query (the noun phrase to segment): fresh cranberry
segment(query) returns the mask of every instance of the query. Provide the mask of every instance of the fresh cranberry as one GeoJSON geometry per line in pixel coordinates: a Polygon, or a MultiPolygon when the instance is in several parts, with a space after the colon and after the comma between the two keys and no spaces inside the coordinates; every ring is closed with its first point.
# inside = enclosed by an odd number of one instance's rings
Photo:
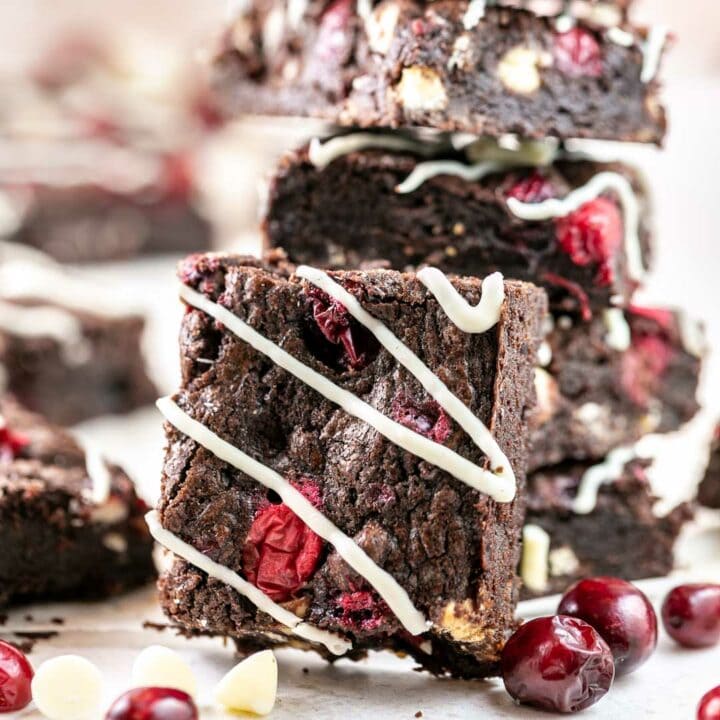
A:
{"type": "Polygon", "coordinates": [[[697,720],[720,720],[720,685],[706,693],[702,698],[698,706],[697,713],[697,720]]]}
{"type": "Polygon", "coordinates": [[[720,584],[687,584],[673,588],[665,599],[662,608],[662,617],[665,630],[677,642],[686,647],[696,648],[713,646],[720,641],[720,584]]]}
{"type": "Polygon", "coordinates": [[[384,603],[380,600],[371,591],[356,591],[342,594],[338,599],[337,604],[341,612],[339,622],[345,627],[351,630],[361,630],[367,632],[377,629],[385,620],[388,615],[388,610],[384,603]]]}
{"type": "Polygon", "coordinates": [[[657,644],[658,630],[657,616],[646,595],[629,582],[613,577],[598,577],[580,580],[564,594],[558,608],[558,613],[579,618],[594,626],[612,650],[617,676],[631,673],[646,661],[654,651],[657,644]]]}
{"type": "Polygon", "coordinates": [[[196,706],[191,696],[186,692],[170,688],[150,687],[132,689],[119,697],[112,705],[105,716],[105,720],[198,720],[199,714],[196,706]]]}
{"type": "Polygon", "coordinates": [[[557,68],[563,73],[571,77],[598,77],[602,75],[603,67],[600,47],[595,37],[585,29],[579,27],[575,27],[566,32],[556,34],[554,41],[554,58],[557,68]]]}
{"type": "Polygon", "coordinates": [[[534,171],[533,173],[523,178],[513,185],[507,192],[507,196],[514,198],[523,203],[539,203],[555,197],[556,193],[553,184],[538,171],[534,171]]]}
{"type": "Polygon", "coordinates": [[[24,654],[19,650],[6,642],[0,641],[0,713],[6,713],[18,711],[26,707],[32,699],[31,686],[34,673],[32,667],[24,654]]]}
{"type": "MultiPolygon", "coordinates": [[[[243,570],[247,580],[261,589],[272,599],[278,602],[289,600],[314,573],[317,568],[323,548],[323,539],[314,533],[286,504],[268,504],[259,511],[252,524],[243,549],[243,570]]],[[[312,489],[300,489],[313,504],[319,504],[319,490],[316,496],[312,489]]]]}
{"type": "Polygon", "coordinates": [[[603,197],[599,197],[584,204],[574,212],[556,220],[556,233],[559,244],[577,266],[599,265],[596,282],[600,287],[609,285],[613,279],[612,258],[622,244],[623,232],[623,220],[618,206],[612,201],[603,197]]]}
{"type": "Polygon", "coordinates": [[[7,462],[16,458],[19,454],[29,443],[29,439],[24,435],[11,430],[5,425],[0,425],[0,461],[7,462]]]}
{"type": "Polygon", "coordinates": [[[541,617],[522,625],[508,641],[502,653],[501,668],[504,684],[510,695],[519,702],[555,712],[575,712],[591,706],[603,697],[612,685],[615,672],[612,653],[607,644],[593,627],[578,618],[559,615],[552,617],[541,617]]]}
{"type": "Polygon", "coordinates": [[[378,343],[372,334],[353,320],[344,305],[339,302],[320,289],[314,286],[308,289],[307,293],[312,303],[313,318],[324,338],[334,345],[342,345],[346,362],[352,369],[361,369],[368,363],[371,356],[376,351],[378,343]]]}
{"type": "Polygon", "coordinates": [[[440,405],[434,399],[423,403],[417,403],[403,394],[399,394],[393,401],[392,411],[394,420],[408,428],[442,445],[451,433],[451,420],[440,405]]]}

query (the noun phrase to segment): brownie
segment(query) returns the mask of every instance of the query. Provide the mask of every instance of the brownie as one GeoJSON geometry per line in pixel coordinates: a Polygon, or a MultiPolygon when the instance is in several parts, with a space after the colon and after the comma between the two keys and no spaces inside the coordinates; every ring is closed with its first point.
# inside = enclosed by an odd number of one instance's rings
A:
{"type": "Polygon", "coordinates": [[[712,443],[710,450],[709,462],[698,492],[698,501],[703,505],[713,508],[720,509],[720,425],[718,425],[715,430],[712,443]]]}
{"type": "Polygon", "coordinates": [[[593,465],[568,462],[532,473],[528,480],[528,503],[523,558],[522,572],[525,582],[523,593],[525,597],[563,592],[570,584],[583,577],[607,575],[630,580],[666,576],[673,568],[673,549],[680,530],[693,515],[689,504],[681,504],[665,516],[659,517],[654,510],[656,501],[646,474],[650,461],[631,457],[632,450],[623,448],[612,452],[602,465],[593,465]],[[601,481],[596,497],[589,491],[597,480],[601,481]]]}
{"type": "Polygon", "coordinates": [[[663,433],[677,430],[694,416],[699,408],[696,396],[704,349],[703,327],[680,311],[632,306],[628,310],[610,309],[585,324],[565,315],[556,317],[540,351],[540,366],[536,371],[537,404],[530,462],[532,469],[571,459],[600,459],[614,447],[634,442],[647,433],[663,433]]]}
{"type": "Polygon", "coordinates": [[[286,11],[284,0],[254,0],[229,25],[215,54],[212,81],[218,101],[228,115],[258,114],[318,117],[341,126],[370,127],[423,127],[497,137],[509,133],[525,137],[595,138],[660,143],[665,133],[665,114],[658,97],[657,70],[665,43],[665,33],[618,23],[617,13],[596,13],[585,19],[570,16],[544,17],[527,10],[488,6],[483,16],[480,3],[463,0],[384,0],[380,2],[348,0],[312,0],[286,11]]]}
{"type": "Polygon", "coordinates": [[[105,288],[89,287],[53,266],[38,260],[31,262],[3,259],[3,250],[12,246],[6,243],[0,249],[0,389],[8,389],[27,407],[62,425],[70,425],[98,415],[125,413],[155,401],[157,392],[146,371],[141,345],[145,322],[144,317],[127,309],[128,298],[106,298],[105,288]]]}
{"type": "Polygon", "coordinates": [[[48,423],[45,419],[22,408],[13,398],[4,395],[0,400],[0,544],[3,548],[0,564],[0,607],[19,603],[65,599],[105,598],[144,584],[153,577],[152,540],[143,519],[146,505],[137,495],[132,482],[121,468],[98,459],[93,464],[83,450],[67,432],[48,423]]]}
{"type": "MultiPolygon", "coordinates": [[[[496,673],[500,650],[514,625],[520,533],[524,511],[524,470],[527,459],[526,420],[534,404],[533,369],[546,302],[542,291],[529,284],[509,280],[489,323],[466,332],[452,321],[418,276],[382,269],[325,273],[291,266],[277,253],[262,260],[223,254],[192,256],[180,267],[181,295],[188,304],[180,334],[182,385],[175,397],[159,403],[166,417],[167,446],[158,512],[148,517],[155,537],[178,557],[160,581],[160,601],[168,617],[187,633],[233,637],[240,651],[284,645],[316,650],[327,657],[361,657],[367,650],[386,648],[411,655],[433,673],[470,677],[496,673]],[[427,366],[412,373],[379,343],[384,329],[368,330],[373,318],[398,339],[427,366]],[[470,463],[466,477],[442,458],[459,456],[470,463]],[[432,397],[414,376],[435,375],[432,397]],[[438,394],[440,377],[455,399],[438,394]],[[516,492],[513,496],[508,467],[515,472],[516,492]],[[354,314],[368,312],[360,324],[354,314]]],[[[453,278],[450,293],[475,305],[482,295],[488,303],[504,285],[497,279],[453,278]]]]}
{"type": "Polygon", "coordinates": [[[551,141],[523,143],[504,147],[487,140],[471,143],[458,152],[448,148],[448,140],[385,133],[374,135],[353,133],[321,143],[317,141],[284,157],[271,184],[264,222],[265,243],[270,247],[283,247],[294,261],[333,267],[354,267],[365,261],[385,260],[396,270],[427,263],[450,273],[484,275],[499,269],[506,276],[540,283],[547,289],[552,308],[590,316],[594,309],[607,307],[612,301],[627,303],[649,263],[648,201],[639,175],[625,165],[582,160],[551,141]],[[540,220],[521,219],[541,207],[558,216],[540,220]],[[554,199],[564,199],[566,204],[553,210],[554,199]],[[352,153],[358,144],[366,148],[352,153]]]}

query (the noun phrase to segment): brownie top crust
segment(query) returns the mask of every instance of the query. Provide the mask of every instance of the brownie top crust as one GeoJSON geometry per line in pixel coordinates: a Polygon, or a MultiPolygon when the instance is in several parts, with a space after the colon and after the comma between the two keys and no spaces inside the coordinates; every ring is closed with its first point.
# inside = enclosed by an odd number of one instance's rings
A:
{"type": "MultiPolygon", "coordinates": [[[[497,661],[499,648],[512,624],[527,447],[525,421],[533,402],[532,371],[545,304],[544,293],[530,284],[489,279],[429,277],[380,269],[328,273],[290,266],[277,252],[268,262],[230,255],[193,256],[180,266],[181,296],[189,305],[181,331],[182,387],[175,397],[161,406],[168,419],[168,444],[159,510],[160,541],[189,562],[221,579],[246,596],[238,580],[249,580],[277,604],[261,608],[278,618],[277,605],[294,610],[294,634],[317,644],[317,629],[345,638],[346,644],[320,639],[332,652],[365,647],[399,647],[400,638],[416,637],[415,651],[425,633],[466,658],[461,664],[438,655],[436,671],[458,671],[463,662],[476,668],[468,674],[485,674],[497,661]],[[287,505],[323,543],[302,583],[286,591],[254,565],[252,547],[259,522],[287,505]],[[478,320],[458,312],[457,293],[466,307],[488,304],[495,289],[505,298],[472,332],[462,331],[478,320]],[[272,344],[268,348],[240,327],[237,320],[272,344]],[[277,351],[284,351],[307,369],[298,371],[277,351]],[[422,382],[421,362],[436,384],[422,382]],[[364,607],[352,609],[358,593],[367,601],[364,607]],[[235,579],[217,573],[218,566],[235,573],[235,579]],[[320,387],[307,370],[331,384],[320,387]],[[511,473],[518,486],[507,492],[511,473]],[[469,423],[458,405],[474,417],[469,423]]],[[[251,641],[278,636],[278,625],[242,598],[233,595],[231,617],[209,605],[171,610],[182,625],[251,641]]]]}

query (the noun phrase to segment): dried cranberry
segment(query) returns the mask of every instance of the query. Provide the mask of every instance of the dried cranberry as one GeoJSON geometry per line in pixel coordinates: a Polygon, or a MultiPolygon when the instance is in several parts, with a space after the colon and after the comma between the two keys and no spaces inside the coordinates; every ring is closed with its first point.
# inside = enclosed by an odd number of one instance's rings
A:
{"type": "Polygon", "coordinates": [[[622,355],[621,374],[621,384],[627,395],[637,406],[647,408],[656,390],[659,383],[673,357],[674,351],[665,338],[658,335],[641,335],[633,334],[631,347],[622,355]]]}
{"type": "Polygon", "coordinates": [[[523,178],[513,185],[507,192],[507,196],[514,198],[523,203],[539,203],[555,197],[556,193],[553,184],[537,170],[531,174],[523,178]]]}
{"type": "Polygon", "coordinates": [[[194,176],[194,165],[191,156],[186,153],[174,153],[164,155],[160,184],[160,188],[165,198],[175,201],[185,201],[193,196],[195,187],[194,176]]]}
{"type": "Polygon", "coordinates": [[[385,604],[370,591],[363,591],[345,592],[337,599],[337,605],[341,613],[339,617],[340,624],[351,630],[370,632],[377,629],[387,617],[389,611],[385,604]]]}
{"type": "Polygon", "coordinates": [[[318,58],[333,64],[339,64],[343,62],[350,48],[348,34],[346,30],[354,15],[355,4],[354,0],[335,0],[325,11],[320,20],[317,38],[315,44],[318,49],[318,58]]]}
{"type": "Polygon", "coordinates": [[[589,321],[592,319],[592,312],[588,295],[578,284],[554,273],[546,272],[541,275],[541,281],[561,288],[576,300],[582,320],[589,321]]]}
{"type": "Polygon", "coordinates": [[[575,211],[556,220],[556,235],[561,248],[568,254],[573,262],[579,266],[598,265],[598,271],[595,282],[601,287],[609,285],[613,280],[612,258],[622,244],[623,232],[623,220],[618,206],[612,201],[602,196],[584,204],[575,211]]]}
{"type": "Polygon", "coordinates": [[[697,713],[697,720],[720,720],[720,685],[706,693],[702,698],[698,706],[697,713]]]}
{"type": "Polygon", "coordinates": [[[186,692],[170,688],[150,687],[132,689],[119,697],[112,705],[105,716],[105,720],[198,720],[199,714],[196,706],[191,696],[186,692]]]}
{"type": "Polygon", "coordinates": [[[450,419],[441,406],[435,401],[431,399],[423,403],[418,403],[403,394],[399,394],[394,398],[392,408],[394,420],[408,428],[438,443],[443,444],[451,433],[452,428],[450,419]]]}
{"type": "MultiPolygon", "coordinates": [[[[280,603],[290,599],[314,573],[317,568],[323,548],[323,539],[314,533],[286,504],[268,504],[258,512],[248,533],[243,550],[243,570],[247,579],[265,592],[272,599],[280,603]]],[[[319,504],[319,490],[308,482],[301,490],[314,505],[319,504]]]]}
{"type": "Polygon", "coordinates": [[[558,608],[558,613],[579,618],[593,626],[601,635],[613,652],[617,676],[631,673],[646,661],[654,651],[657,644],[657,616],[647,597],[631,583],[617,578],[607,577],[598,577],[580,580],[564,594],[558,608]]]}
{"type": "Polygon", "coordinates": [[[181,282],[209,296],[213,296],[222,291],[223,279],[222,263],[220,258],[211,254],[194,253],[183,259],[179,265],[178,276],[181,282]]]}
{"type": "Polygon", "coordinates": [[[686,647],[696,648],[713,646],[720,642],[720,584],[686,584],[674,588],[665,598],[662,608],[662,617],[665,630],[677,642],[686,647]]]}
{"type": "Polygon", "coordinates": [[[0,713],[6,713],[18,711],[26,707],[32,699],[31,686],[34,673],[32,667],[24,654],[19,650],[6,642],[0,641],[0,713]]]}
{"type": "Polygon", "coordinates": [[[378,343],[372,334],[352,319],[345,306],[315,286],[308,288],[307,294],[312,303],[313,319],[325,339],[335,345],[341,345],[344,351],[344,359],[349,366],[354,369],[361,369],[366,366],[373,354],[377,351],[378,343]]]}
{"type": "MultiPolygon", "coordinates": [[[[4,424],[0,425],[0,461],[7,462],[16,458],[20,453],[29,443],[29,438],[20,433],[13,431],[4,424]]],[[[0,416],[0,423],[2,419],[0,416]]]]}
{"type": "Polygon", "coordinates": [[[541,617],[522,625],[508,641],[502,653],[501,667],[504,684],[510,695],[519,702],[555,712],[575,712],[593,705],[607,693],[614,679],[614,665],[611,651],[597,631],[583,620],[560,615],[552,617],[541,617]]]}
{"type": "Polygon", "coordinates": [[[649,308],[631,304],[628,310],[630,314],[636,316],[650,320],[657,324],[664,332],[669,332],[673,326],[674,322],[674,316],[672,311],[659,308],[649,308]]]}
{"type": "Polygon", "coordinates": [[[602,75],[603,67],[601,51],[597,39],[588,31],[579,27],[575,27],[566,32],[556,34],[554,40],[554,56],[555,64],[562,73],[571,77],[598,77],[602,75]]]}

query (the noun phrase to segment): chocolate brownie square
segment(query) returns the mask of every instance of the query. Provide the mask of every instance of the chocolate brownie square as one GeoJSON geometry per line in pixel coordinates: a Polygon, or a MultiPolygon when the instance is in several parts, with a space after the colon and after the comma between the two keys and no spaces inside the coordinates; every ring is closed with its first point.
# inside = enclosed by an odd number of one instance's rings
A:
{"type": "Polygon", "coordinates": [[[596,309],[619,303],[627,304],[649,265],[648,202],[640,176],[630,167],[617,163],[601,163],[571,154],[552,140],[533,142],[474,140],[455,150],[457,139],[392,133],[351,133],[312,143],[284,157],[271,184],[264,222],[265,245],[284,248],[294,261],[332,267],[352,267],[368,261],[385,260],[396,270],[428,263],[447,272],[482,276],[497,270],[508,276],[541,284],[547,289],[552,309],[590,317],[596,309]]]}
{"type": "Polygon", "coordinates": [[[55,266],[37,258],[17,260],[14,251],[6,252],[11,243],[0,246],[0,388],[9,390],[28,408],[59,424],[70,425],[98,415],[128,412],[156,400],[157,392],[146,371],[141,345],[145,322],[143,316],[128,310],[128,299],[109,295],[106,289],[89,286],[55,266]]]}
{"type": "Polygon", "coordinates": [[[484,6],[483,1],[453,0],[364,0],[315,0],[287,10],[285,0],[257,0],[246,4],[226,30],[215,56],[213,84],[218,101],[228,115],[256,114],[316,117],[340,126],[405,128],[418,127],[496,137],[509,133],[531,138],[587,138],[660,143],[665,133],[665,114],[659,100],[658,69],[667,40],[664,31],[631,26],[616,11],[605,12],[587,3],[557,4],[557,15],[547,18],[529,10],[484,6]]]}
{"type": "Polygon", "coordinates": [[[698,492],[698,501],[703,505],[713,508],[720,508],[720,425],[718,425],[715,430],[712,443],[710,450],[709,462],[698,492]]]}
{"type": "Polygon", "coordinates": [[[181,295],[187,306],[180,333],[182,385],[175,397],[159,402],[166,419],[167,445],[159,509],[148,517],[154,537],[175,555],[175,562],[160,580],[160,601],[169,618],[189,633],[231,636],[241,650],[286,645],[316,650],[327,657],[359,657],[368,650],[385,648],[411,654],[426,670],[466,677],[495,673],[500,651],[514,623],[527,444],[526,420],[534,403],[533,370],[545,304],[544,292],[529,284],[492,278],[446,278],[435,271],[417,275],[381,269],[324,273],[307,267],[293,268],[277,253],[263,261],[227,254],[193,256],[180,266],[181,295]]]}
{"type": "Polygon", "coordinates": [[[617,446],[631,443],[648,433],[663,433],[677,430],[694,416],[699,408],[696,395],[705,347],[704,331],[701,325],[681,311],[667,309],[630,306],[627,310],[607,309],[587,323],[578,322],[566,315],[556,316],[540,350],[540,366],[536,371],[536,389],[538,397],[532,441],[530,469],[552,465],[568,459],[600,459],[617,446]]]}
{"type": "Polygon", "coordinates": [[[683,526],[693,516],[689,504],[681,504],[664,516],[657,516],[655,509],[656,502],[646,472],[651,461],[633,457],[633,449],[625,447],[613,450],[601,464],[565,463],[533,473],[528,477],[528,505],[521,572],[524,581],[523,596],[561,593],[575,581],[585,577],[607,575],[631,580],[665,576],[673,569],[675,542],[683,526]]]}
{"type": "Polygon", "coordinates": [[[4,395],[0,400],[0,545],[4,549],[0,561],[0,607],[18,603],[64,599],[105,598],[148,582],[154,575],[152,556],[153,543],[143,520],[147,505],[137,496],[132,482],[121,468],[85,452],[68,433],[21,407],[13,398],[4,395]]]}

